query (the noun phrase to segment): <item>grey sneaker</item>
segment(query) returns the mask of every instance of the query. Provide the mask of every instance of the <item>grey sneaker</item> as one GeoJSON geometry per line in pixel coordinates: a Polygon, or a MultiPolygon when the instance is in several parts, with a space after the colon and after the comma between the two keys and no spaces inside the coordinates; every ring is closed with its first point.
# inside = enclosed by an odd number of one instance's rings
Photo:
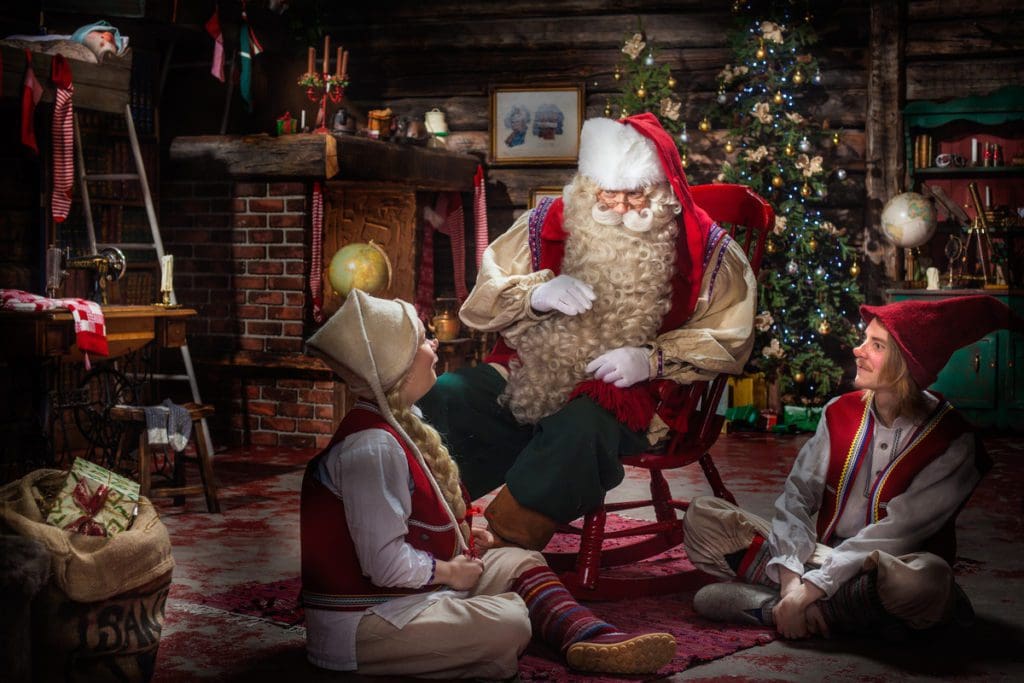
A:
{"type": "Polygon", "coordinates": [[[694,597],[694,608],[697,613],[706,618],[716,621],[750,625],[774,626],[772,610],[779,600],[779,595],[777,591],[761,586],[742,583],[716,583],[701,588],[694,597]]]}

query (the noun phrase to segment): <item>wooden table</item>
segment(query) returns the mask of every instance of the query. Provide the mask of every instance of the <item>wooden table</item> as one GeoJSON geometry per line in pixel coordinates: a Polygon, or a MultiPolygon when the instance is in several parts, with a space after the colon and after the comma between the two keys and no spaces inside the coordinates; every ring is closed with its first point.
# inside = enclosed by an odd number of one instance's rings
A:
{"type": "MultiPolygon", "coordinates": [[[[72,362],[83,359],[76,343],[73,318],[66,308],[39,311],[0,310],[0,329],[6,342],[0,355],[6,359],[31,358],[41,359],[57,357],[72,362]]],[[[180,347],[186,343],[186,322],[198,313],[190,308],[170,308],[154,305],[112,305],[103,307],[110,358],[115,358],[139,349],[152,341],[163,347],[180,347]]]]}

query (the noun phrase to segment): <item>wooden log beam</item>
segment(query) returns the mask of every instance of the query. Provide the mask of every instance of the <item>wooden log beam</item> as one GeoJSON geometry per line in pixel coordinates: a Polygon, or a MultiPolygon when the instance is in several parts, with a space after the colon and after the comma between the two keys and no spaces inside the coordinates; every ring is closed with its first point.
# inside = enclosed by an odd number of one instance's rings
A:
{"type": "MultiPolygon", "coordinates": [[[[88,109],[118,114],[123,114],[125,105],[129,103],[132,58],[130,50],[124,57],[109,57],[101,64],[69,59],[73,73],[74,94],[73,101],[76,108],[88,109]]],[[[8,45],[1,46],[3,71],[0,75],[0,85],[4,94],[16,93],[20,98],[26,63],[24,50],[8,45]]],[[[49,77],[51,70],[52,55],[39,52],[32,52],[33,69],[37,79],[43,88],[41,102],[52,102],[55,94],[55,89],[49,77]]]]}
{"type": "Polygon", "coordinates": [[[300,134],[275,137],[261,134],[244,136],[181,136],[171,141],[169,155],[173,170],[193,174],[199,173],[230,177],[261,176],[270,177],[333,178],[338,172],[338,160],[337,143],[332,135],[300,134]]]}
{"type": "Polygon", "coordinates": [[[903,60],[904,38],[901,30],[903,5],[882,0],[870,0],[870,36],[866,138],[866,153],[867,172],[865,183],[866,194],[864,248],[872,263],[879,267],[888,279],[895,280],[900,277],[896,248],[883,238],[879,229],[881,211],[886,201],[899,192],[903,182],[904,170],[902,128],[900,106],[904,89],[903,60]]]}

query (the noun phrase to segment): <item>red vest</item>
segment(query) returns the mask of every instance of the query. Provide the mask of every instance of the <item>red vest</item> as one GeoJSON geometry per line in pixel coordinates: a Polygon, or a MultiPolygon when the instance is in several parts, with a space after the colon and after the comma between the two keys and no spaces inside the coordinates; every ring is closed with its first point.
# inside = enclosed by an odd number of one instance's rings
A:
{"type": "Polygon", "coordinates": [[[411,513],[405,540],[417,550],[429,552],[439,559],[450,560],[457,552],[459,530],[453,525],[443,502],[435,493],[425,472],[399,434],[378,414],[368,409],[356,407],[345,416],[327,448],[309,462],[303,478],[300,511],[302,574],[302,601],[305,606],[323,609],[349,611],[361,611],[396,597],[435,590],[441,587],[434,585],[417,588],[381,587],[374,584],[363,574],[347,524],[344,503],[316,478],[317,469],[332,447],[348,436],[367,429],[382,429],[393,435],[403,447],[414,484],[411,513]]]}
{"type": "MultiPolygon", "coordinates": [[[[852,489],[859,469],[870,456],[870,445],[874,430],[874,417],[870,410],[870,401],[864,401],[864,390],[843,395],[828,407],[825,413],[830,439],[829,465],[826,477],[826,488],[817,519],[818,539],[829,545],[849,496],[860,494],[852,489]]],[[[906,491],[916,475],[926,466],[946,451],[950,443],[970,430],[970,426],[948,402],[942,399],[936,409],[912,436],[910,442],[876,479],[871,490],[866,524],[874,523],[885,517],[888,501],[906,491]]],[[[925,543],[922,549],[938,554],[951,563],[955,558],[955,514],[938,533],[925,543]]],[[[985,472],[987,459],[980,444],[975,457],[980,470],[985,472]]]]}
{"type": "MultiPolygon", "coordinates": [[[[675,270],[672,280],[671,307],[662,322],[659,334],[681,327],[691,316],[695,308],[705,268],[720,268],[721,255],[718,263],[709,264],[710,257],[723,240],[731,239],[723,229],[712,223],[703,210],[695,206],[692,217],[686,212],[687,219],[680,219],[675,270]],[[701,250],[695,254],[690,251],[696,248],[701,250]]],[[[642,382],[623,389],[599,380],[588,380],[579,384],[570,395],[569,400],[585,394],[615,415],[618,420],[634,431],[646,430],[653,416],[665,380],[642,382]]],[[[564,206],[562,198],[543,200],[530,215],[528,238],[534,272],[548,268],[557,276],[560,272],[567,236],[564,226],[564,206]]],[[[515,351],[500,337],[485,361],[507,366],[515,351]]]]}

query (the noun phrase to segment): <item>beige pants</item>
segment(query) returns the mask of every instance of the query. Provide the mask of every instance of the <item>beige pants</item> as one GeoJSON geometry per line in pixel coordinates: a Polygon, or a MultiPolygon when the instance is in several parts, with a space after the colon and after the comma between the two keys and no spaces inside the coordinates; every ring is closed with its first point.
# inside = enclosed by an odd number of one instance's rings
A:
{"type": "MultiPolygon", "coordinates": [[[[942,558],[930,553],[913,553],[896,557],[881,551],[872,551],[863,562],[862,572],[877,570],[877,589],[882,605],[889,614],[900,619],[913,629],[925,629],[951,619],[954,596],[952,569],[942,558]]],[[[707,496],[692,500],[684,518],[685,544],[689,559],[699,569],[715,576],[731,579],[736,576],[723,557],[748,547],[756,532],[768,538],[771,530],[767,521],[719,498],[707,496]]],[[[833,549],[819,543],[806,565],[809,569],[819,567],[833,549]]]]}
{"type": "Polygon", "coordinates": [[[358,673],[374,675],[402,675],[441,679],[464,678],[509,678],[518,672],[518,658],[531,639],[531,626],[526,606],[520,596],[508,590],[514,580],[528,569],[546,564],[539,553],[512,547],[491,549],[484,556],[484,572],[468,598],[446,597],[438,599],[399,630],[376,615],[366,614],[359,623],[356,642],[358,673]]]}

